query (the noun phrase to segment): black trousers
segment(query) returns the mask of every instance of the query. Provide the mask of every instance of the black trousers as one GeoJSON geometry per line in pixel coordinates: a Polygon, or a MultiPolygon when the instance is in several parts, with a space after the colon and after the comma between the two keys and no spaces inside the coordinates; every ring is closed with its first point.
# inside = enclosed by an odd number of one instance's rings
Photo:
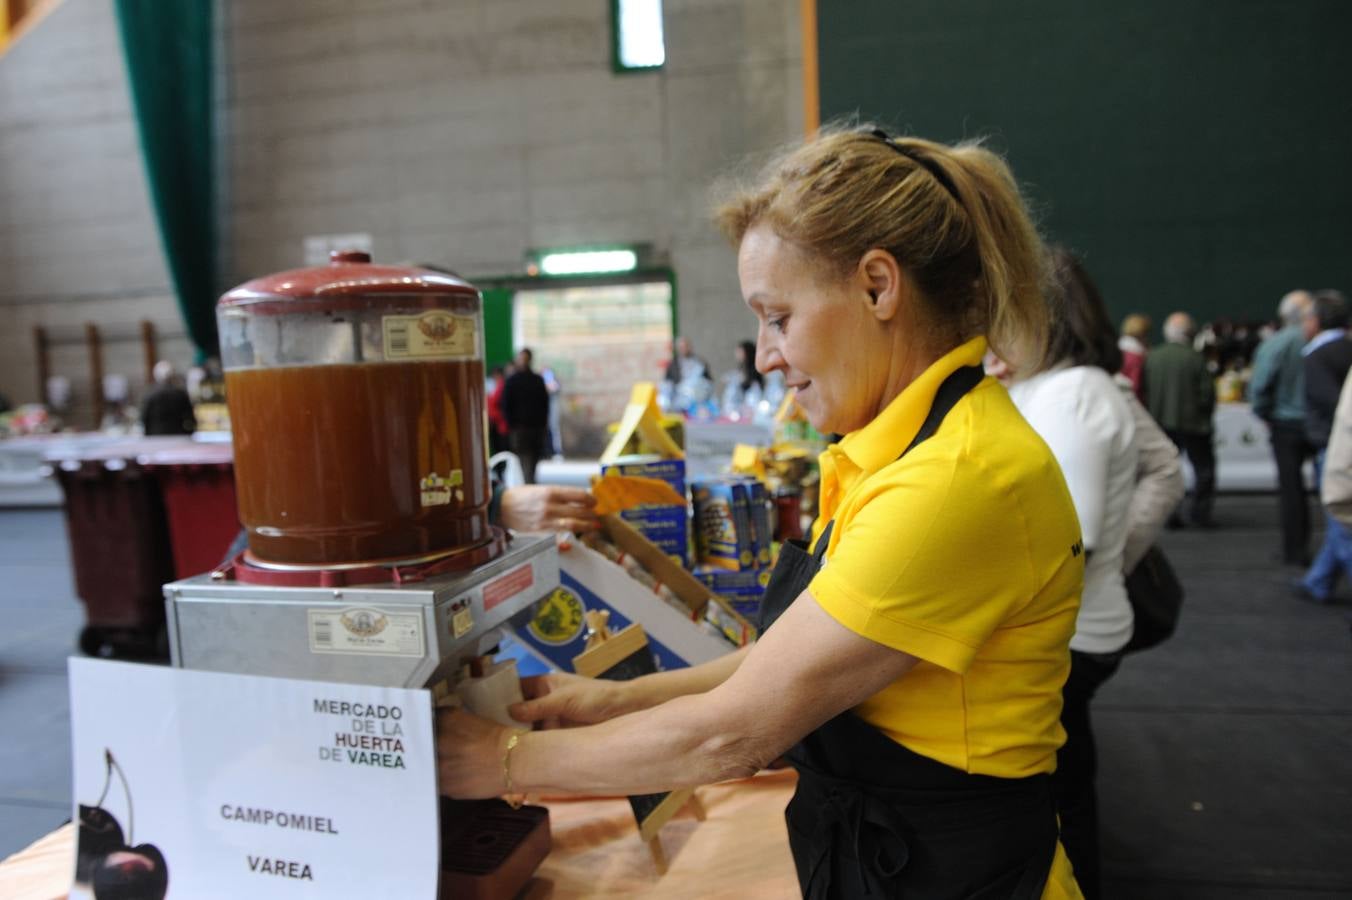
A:
{"type": "Polygon", "coordinates": [[[522,467],[525,481],[528,485],[536,483],[536,466],[543,452],[546,433],[546,427],[521,427],[511,427],[509,434],[510,450],[519,457],[522,467]]]}
{"type": "Polygon", "coordinates": [[[1120,664],[1121,654],[1089,654],[1071,650],[1071,673],[1063,690],[1063,706],[1061,721],[1067,736],[1057,756],[1057,768],[1051,780],[1061,827],[1061,843],[1072,864],[1075,877],[1086,900],[1097,900],[1101,896],[1099,835],[1096,788],[1097,754],[1091,726],[1090,703],[1098,688],[1115,673],[1120,664]]]}
{"type": "Polygon", "coordinates": [[[1190,511],[1188,517],[1192,523],[1206,525],[1212,522],[1212,507],[1215,491],[1215,459],[1212,434],[1191,434],[1174,431],[1166,431],[1167,435],[1187,457],[1194,471],[1194,483],[1190,511]]]}
{"type": "Polygon", "coordinates": [[[1308,565],[1310,525],[1308,496],[1303,477],[1303,466],[1313,451],[1305,436],[1303,422],[1275,420],[1269,422],[1272,449],[1277,468],[1279,511],[1282,540],[1283,561],[1290,564],[1308,565]]]}

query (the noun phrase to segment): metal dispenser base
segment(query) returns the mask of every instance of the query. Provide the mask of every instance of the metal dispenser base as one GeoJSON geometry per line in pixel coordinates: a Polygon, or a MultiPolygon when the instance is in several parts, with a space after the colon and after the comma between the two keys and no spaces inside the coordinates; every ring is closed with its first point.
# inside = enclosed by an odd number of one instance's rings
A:
{"type": "Polygon", "coordinates": [[[451,674],[464,660],[496,645],[498,629],[517,613],[536,603],[559,586],[558,552],[553,535],[516,535],[502,555],[479,568],[402,585],[345,586],[340,588],[267,586],[212,579],[208,574],[165,585],[169,640],[173,666],[192,669],[394,687],[423,688],[451,674]]]}

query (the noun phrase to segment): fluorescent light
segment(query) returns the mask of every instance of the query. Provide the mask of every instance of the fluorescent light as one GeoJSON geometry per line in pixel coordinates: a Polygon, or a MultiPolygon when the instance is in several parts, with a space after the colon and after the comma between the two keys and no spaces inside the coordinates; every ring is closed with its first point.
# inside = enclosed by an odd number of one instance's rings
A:
{"type": "Polygon", "coordinates": [[[549,275],[587,274],[631,271],[637,267],[637,256],[633,250],[600,250],[551,253],[543,255],[540,261],[540,268],[543,273],[549,275]]]}
{"type": "Polygon", "coordinates": [[[618,9],[619,63],[626,68],[649,68],[663,66],[665,58],[661,0],[619,0],[618,9]]]}

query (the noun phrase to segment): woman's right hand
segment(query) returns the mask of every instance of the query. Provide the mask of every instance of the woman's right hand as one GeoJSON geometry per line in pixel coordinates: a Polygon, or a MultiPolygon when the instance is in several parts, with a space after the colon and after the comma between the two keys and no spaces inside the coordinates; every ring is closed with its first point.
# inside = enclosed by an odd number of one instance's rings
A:
{"type": "Polygon", "coordinates": [[[520,485],[506,489],[502,496],[500,510],[500,524],[517,531],[537,532],[542,531],[571,531],[579,534],[600,529],[600,520],[595,511],[596,499],[585,489],[555,485],[520,485]]]}
{"type": "Polygon", "coordinates": [[[632,711],[628,702],[625,683],[584,677],[566,673],[550,673],[521,679],[522,694],[526,699],[509,707],[508,712],[515,719],[524,723],[540,723],[543,729],[595,724],[632,711]]]}

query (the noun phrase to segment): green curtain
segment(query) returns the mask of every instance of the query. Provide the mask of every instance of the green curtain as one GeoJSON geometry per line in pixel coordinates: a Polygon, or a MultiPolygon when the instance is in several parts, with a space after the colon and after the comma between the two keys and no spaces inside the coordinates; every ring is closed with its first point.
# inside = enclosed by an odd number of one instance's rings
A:
{"type": "Polygon", "coordinates": [[[116,0],[116,9],[150,191],[168,267],[187,331],[201,358],[218,350],[215,318],[217,246],[213,180],[212,31],[213,0],[116,0]]]}

